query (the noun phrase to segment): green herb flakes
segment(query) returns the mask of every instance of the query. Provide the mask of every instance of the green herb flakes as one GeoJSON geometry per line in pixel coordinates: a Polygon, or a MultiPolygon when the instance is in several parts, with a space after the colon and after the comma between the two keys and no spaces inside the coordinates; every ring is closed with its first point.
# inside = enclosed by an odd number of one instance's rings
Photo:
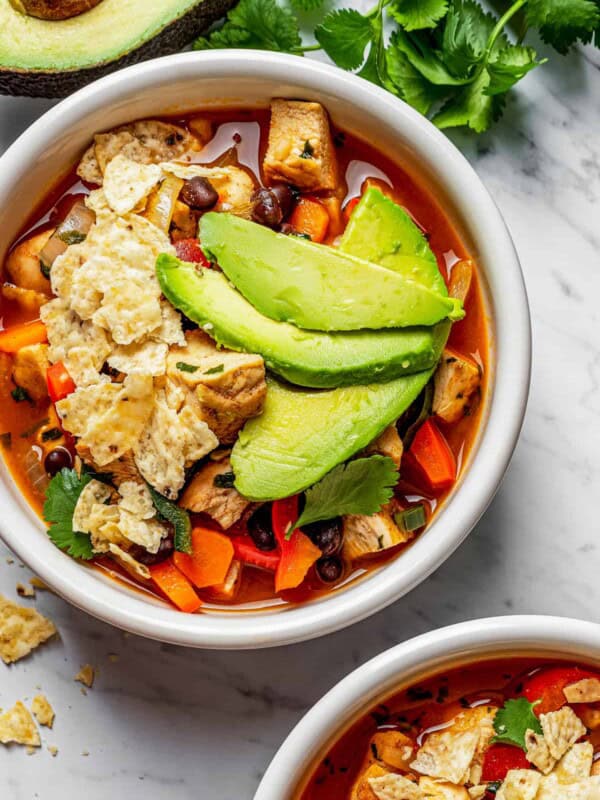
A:
{"type": "Polygon", "coordinates": [[[195,373],[200,367],[183,362],[177,362],[176,367],[179,371],[190,373],[195,373]]]}

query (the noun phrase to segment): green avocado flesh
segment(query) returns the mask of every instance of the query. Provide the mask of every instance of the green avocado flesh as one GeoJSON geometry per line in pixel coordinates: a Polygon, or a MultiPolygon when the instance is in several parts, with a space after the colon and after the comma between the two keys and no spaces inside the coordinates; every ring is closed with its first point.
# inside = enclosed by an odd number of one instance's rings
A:
{"type": "Polygon", "coordinates": [[[351,216],[339,245],[340,251],[379,265],[415,281],[442,295],[447,297],[447,288],[438,267],[436,258],[423,234],[403,208],[384,195],[381,191],[373,187],[366,190],[351,216]]]}
{"type": "Polygon", "coordinates": [[[277,322],[262,315],[234,289],[222,273],[207,269],[197,270],[193,265],[164,254],[157,259],[156,271],[163,293],[173,305],[210,334],[219,344],[234,350],[262,354],[268,368],[292,383],[307,387],[327,388],[389,380],[430,368],[435,364],[448,332],[448,324],[443,323],[433,328],[416,328],[378,332],[355,332],[331,334],[305,331],[287,323],[277,322]]]}
{"type": "Polygon", "coordinates": [[[247,422],[233,448],[231,461],[236,487],[241,494],[254,501],[265,501],[294,495],[314,484],[339,463],[343,462],[365,447],[402,414],[418,395],[432,375],[432,369],[385,383],[341,388],[329,391],[299,390],[269,379],[266,402],[262,415],[247,422]]]}
{"type": "Polygon", "coordinates": [[[239,291],[258,311],[274,320],[289,322],[303,329],[323,331],[342,331],[434,325],[444,319],[459,320],[464,314],[460,301],[438,293],[396,271],[359,259],[328,246],[313,243],[299,237],[283,235],[261,225],[230,214],[208,213],[203,216],[200,225],[200,238],[205,253],[217,263],[239,291]]]}
{"type": "MultiPolygon", "coordinates": [[[[58,22],[29,17],[13,8],[8,0],[1,0],[0,5],[0,69],[53,71],[81,69],[116,60],[149,42],[178,21],[190,14],[194,15],[200,6],[212,7],[211,18],[203,19],[203,27],[225,12],[232,3],[197,0],[105,0],[94,8],[76,17],[58,22]]],[[[187,39],[188,43],[198,32],[195,21],[190,20],[187,39]]],[[[184,42],[172,42],[171,52],[183,47],[184,42]]]]}

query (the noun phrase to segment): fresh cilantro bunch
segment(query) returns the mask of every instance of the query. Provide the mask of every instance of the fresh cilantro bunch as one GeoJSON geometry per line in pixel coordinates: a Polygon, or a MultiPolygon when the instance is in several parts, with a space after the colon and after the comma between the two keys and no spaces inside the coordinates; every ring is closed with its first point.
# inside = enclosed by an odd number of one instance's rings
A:
{"type": "MultiPolygon", "coordinates": [[[[536,29],[545,42],[564,55],[576,41],[600,43],[600,0],[520,0],[494,3],[501,8],[498,16],[487,12],[478,0],[380,0],[372,10],[363,14],[351,7],[327,13],[314,31],[317,44],[304,46],[300,36],[298,19],[294,12],[272,0],[240,0],[219,29],[195,42],[195,49],[239,47],[264,49],[298,54],[321,49],[342,69],[353,71],[403,99],[442,128],[466,126],[477,132],[483,132],[502,115],[506,93],[531,70],[543,63],[533,48],[523,43],[529,29],[536,29]],[[515,40],[509,35],[509,27],[517,31],[515,40]]],[[[322,0],[291,0],[292,10],[313,11],[321,5],[322,0]]]]}

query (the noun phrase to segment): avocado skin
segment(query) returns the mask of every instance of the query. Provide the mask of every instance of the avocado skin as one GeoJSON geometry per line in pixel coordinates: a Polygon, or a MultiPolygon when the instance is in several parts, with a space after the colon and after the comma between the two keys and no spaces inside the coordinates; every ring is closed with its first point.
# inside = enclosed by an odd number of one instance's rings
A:
{"type": "Polygon", "coordinates": [[[251,221],[229,214],[211,212],[201,217],[199,237],[206,255],[218,263],[222,270],[246,299],[264,315],[279,321],[291,323],[303,329],[322,331],[354,331],[362,329],[384,329],[436,324],[446,318],[457,320],[465,316],[460,301],[438,292],[396,270],[360,259],[351,254],[297,237],[284,235],[251,221]]]}
{"type": "Polygon", "coordinates": [[[147,60],[180,51],[215,22],[224,16],[236,4],[237,0],[199,0],[199,4],[165,27],[153,38],[133,48],[121,57],[92,67],[57,71],[10,68],[0,66],[0,94],[19,96],[58,98],[64,97],[93,81],[119,69],[147,60]]]}
{"type": "Polygon", "coordinates": [[[401,415],[416,398],[433,374],[432,369],[417,374],[396,379],[387,383],[339,388],[331,391],[301,391],[270,378],[263,414],[247,422],[232,450],[231,463],[235,478],[235,487],[244,497],[259,502],[287,497],[303,491],[318,481],[338,464],[345,461],[364,448],[401,415]]]}
{"type": "Polygon", "coordinates": [[[287,323],[274,321],[262,315],[231,286],[224,274],[211,270],[197,270],[192,264],[180,261],[172,256],[163,254],[157,259],[156,270],[163,293],[174,306],[205,330],[221,345],[234,350],[262,354],[268,368],[288,381],[303,387],[327,388],[391,380],[401,376],[428,369],[435,365],[448,334],[449,323],[441,323],[433,328],[409,328],[401,330],[374,332],[325,333],[302,331],[287,323]]]}
{"type": "Polygon", "coordinates": [[[377,188],[371,187],[365,191],[353,212],[339,244],[339,250],[400,273],[447,297],[447,287],[439,270],[436,258],[422,232],[403,208],[387,197],[377,188]]]}

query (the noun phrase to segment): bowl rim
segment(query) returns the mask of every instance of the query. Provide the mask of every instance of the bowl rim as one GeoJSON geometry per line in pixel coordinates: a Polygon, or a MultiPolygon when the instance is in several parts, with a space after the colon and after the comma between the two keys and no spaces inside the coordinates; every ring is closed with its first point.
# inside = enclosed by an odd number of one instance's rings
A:
{"type": "Polygon", "coordinates": [[[470,620],[434,630],[410,639],[379,654],[347,675],[322,697],[295,726],[276,752],[255,793],[254,800],[292,800],[296,797],[301,781],[307,777],[323,745],[332,743],[343,728],[368,710],[383,691],[390,691],[408,678],[413,680],[420,669],[438,670],[453,659],[471,663],[484,656],[517,655],[530,651],[551,655],[558,660],[569,658],[600,661],[600,624],[576,619],[538,615],[514,615],[470,620]]]}
{"type": "Polygon", "coordinates": [[[36,162],[49,138],[83,122],[88,115],[174,76],[187,82],[207,78],[235,79],[241,75],[277,86],[283,82],[309,91],[332,94],[341,102],[365,109],[410,140],[417,154],[433,165],[442,187],[461,186],[460,201],[472,235],[494,251],[494,280],[501,284],[504,304],[494,301],[495,363],[495,377],[487,420],[483,420],[477,450],[459,486],[425,536],[419,538],[411,548],[376,572],[377,580],[364,579],[321,600],[272,612],[187,615],[153,603],[138,595],[92,577],[90,572],[49,543],[47,548],[39,538],[39,527],[15,500],[15,491],[9,480],[0,480],[0,535],[9,547],[63,598],[96,617],[131,632],[178,645],[219,649],[252,649],[293,643],[330,633],[368,617],[410,591],[443,563],[467,536],[492,499],[509,464],[522,425],[528,397],[531,365],[531,334],[528,300],[517,254],[501,214],[472,167],[452,143],[427,120],[402,101],[362,79],[326,64],[292,55],[243,50],[181,53],[132,66],[96,81],[57,104],[31,125],[0,158],[0,205],[28,166],[36,162]]]}

